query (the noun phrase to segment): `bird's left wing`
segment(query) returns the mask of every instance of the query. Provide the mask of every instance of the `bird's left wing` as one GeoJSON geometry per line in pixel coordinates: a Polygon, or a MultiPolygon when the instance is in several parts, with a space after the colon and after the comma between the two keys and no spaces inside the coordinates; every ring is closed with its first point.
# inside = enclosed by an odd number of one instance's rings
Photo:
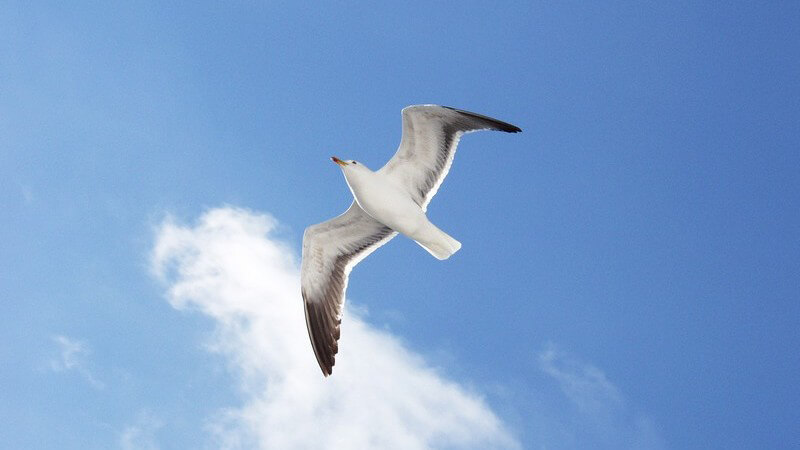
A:
{"type": "Polygon", "coordinates": [[[519,127],[482,115],[449,107],[434,105],[417,105],[407,107],[402,110],[402,137],[398,150],[389,162],[379,170],[400,185],[404,186],[417,204],[424,210],[438,189],[450,169],[460,137],[465,133],[480,130],[495,130],[513,133],[522,131],[519,127]]]}
{"type": "Polygon", "coordinates": [[[355,201],[347,211],[334,219],[308,227],[305,231],[303,239],[301,274],[301,290],[304,301],[307,328],[314,352],[323,374],[327,376],[331,374],[337,352],[344,301],[344,297],[350,271],[355,265],[372,252],[395,236],[397,232],[377,221],[364,212],[355,201]]]}

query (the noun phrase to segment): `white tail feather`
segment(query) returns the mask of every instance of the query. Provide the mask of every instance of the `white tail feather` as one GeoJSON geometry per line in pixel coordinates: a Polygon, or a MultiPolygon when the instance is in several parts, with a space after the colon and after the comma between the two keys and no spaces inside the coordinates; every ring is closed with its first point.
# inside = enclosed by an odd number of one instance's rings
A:
{"type": "Polygon", "coordinates": [[[433,225],[429,224],[430,225],[421,236],[415,239],[418,244],[439,260],[447,259],[461,248],[461,243],[433,225]]]}

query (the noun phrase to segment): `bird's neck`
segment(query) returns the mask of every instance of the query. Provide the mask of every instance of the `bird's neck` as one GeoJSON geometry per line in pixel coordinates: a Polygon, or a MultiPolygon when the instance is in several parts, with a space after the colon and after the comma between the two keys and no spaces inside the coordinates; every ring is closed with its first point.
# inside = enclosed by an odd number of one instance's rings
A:
{"type": "Polygon", "coordinates": [[[368,186],[374,182],[375,173],[368,170],[363,170],[363,169],[357,172],[345,172],[345,179],[354,197],[357,197],[357,192],[363,192],[364,189],[369,189],[368,186]]]}

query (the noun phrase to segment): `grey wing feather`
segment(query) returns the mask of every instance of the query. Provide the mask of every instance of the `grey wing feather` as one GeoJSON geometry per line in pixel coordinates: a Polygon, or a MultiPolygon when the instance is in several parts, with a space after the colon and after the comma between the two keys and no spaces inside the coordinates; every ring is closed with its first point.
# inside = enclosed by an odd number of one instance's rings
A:
{"type": "Polygon", "coordinates": [[[400,145],[394,157],[379,171],[388,175],[407,188],[413,199],[425,210],[447,174],[452,163],[459,140],[464,133],[487,129],[514,133],[522,131],[518,127],[483,115],[444,106],[430,105],[415,105],[402,109],[403,132],[400,145]]]}
{"type": "Polygon", "coordinates": [[[394,237],[397,233],[366,214],[354,201],[349,209],[341,215],[328,221],[308,227],[304,233],[301,270],[301,289],[304,305],[307,328],[315,356],[323,373],[326,377],[331,374],[338,348],[341,319],[349,273],[354,266],[373,251],[394,237]]]}

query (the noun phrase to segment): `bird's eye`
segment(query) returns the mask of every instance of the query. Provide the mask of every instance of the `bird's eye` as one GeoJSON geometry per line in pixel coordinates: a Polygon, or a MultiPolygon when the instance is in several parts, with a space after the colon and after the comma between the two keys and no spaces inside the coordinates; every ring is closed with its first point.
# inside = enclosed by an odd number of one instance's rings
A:
{"type": "Polygon", "coordinates": [[[357,161],[353,161],[353,164],[358,164],[357,161]]]}

